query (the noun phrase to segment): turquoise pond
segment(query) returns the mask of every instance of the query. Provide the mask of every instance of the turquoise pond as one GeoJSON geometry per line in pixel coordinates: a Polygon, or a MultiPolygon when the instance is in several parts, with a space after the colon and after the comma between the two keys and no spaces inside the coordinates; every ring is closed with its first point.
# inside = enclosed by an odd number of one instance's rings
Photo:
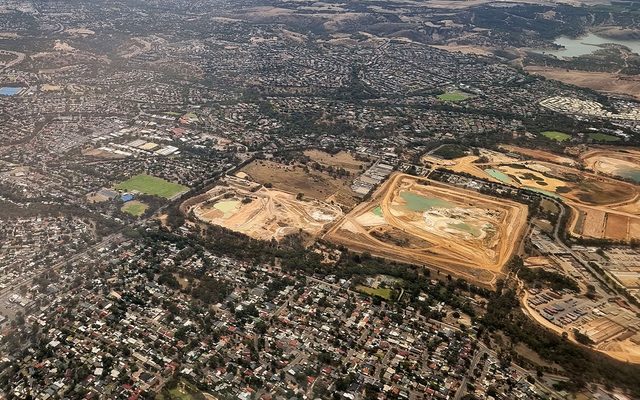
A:
{"type": "Polygon", "coordinates": [[[481,235],[481,231],[479,228],[475,227],[463,222],[459,222],[461,223],[449,224],[448,225],[449,227],[460,231],[466,232],[470,234],[475,237],[479,237],[481,235]]]}
{"type": "Polygon", "coordinates": [[[411,211],[417,212],[421,212],[429,210],[433,207],[446,208],[454,207],[455,206],[451,203],[441,199],[427,197],[410,192],[402,191],[399,196],[406,202],[406,208],[411,211]]]}
{"type": "Polygon", "coordinates": [[[485,172],[495,179],[496,179],[503,183],[508,184],[512,184],[513,180],[507,175],[501,171],[494,169],[486,169],[485,172]]]}
{"type": "Polygon", "coordinates": [[[622,169],[616,169],[615,174],[623,178],[630,179],[637,183],[640,183],[640,169],[630,168],[626,168],[622,169]]]}

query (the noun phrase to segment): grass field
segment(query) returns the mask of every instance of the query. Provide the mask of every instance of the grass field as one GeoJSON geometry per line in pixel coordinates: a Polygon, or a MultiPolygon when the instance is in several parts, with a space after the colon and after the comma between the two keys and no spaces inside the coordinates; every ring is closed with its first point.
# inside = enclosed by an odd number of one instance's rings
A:
{"type": "Polygon", "coordinates": [[[185,380],[180,380],[176,386],[171,388],[165,388],[159,393],[155,396],[155,400],[189,400],[206,399],[211,397],[199,390],[196,386],[189,382],[185,380]]]}
{"type": "Polygon", "coordinates": [[[555,131],[545,131],[541,133],[543,134],[542,135],[549,139],[561,142],[568,140],[572,137],[568,134],[563,132],[555,131]]]}
{"type": "Polygon", "coordinates": [[[119,190],[130,191],[136,191],[147,194],[163,197],[168,199],[189,189],[185,186],[167,181],[163,179],[144,174],[139,174],[115,186],[115,188],[119,190]]]}
{"type": "Polygon", "coordinates": [[[368,286],[359,285],[355,287],[357,291],[373,296],[376,296],[390,301],[392,294],[392,290],[388,288],[372,288],[368,286]]]}
{"type": "Polygon", "coordinates": [[[620,140],[620,138],[616,136],[600,133],[589,133],[589,138],[595,141],[608,142],[615,142],[620,140]]]}
{"type": "Polygon", "coordinates": [[[457,91],[450,91],[452,92],[447,92],[438,96],[438,99],[443,100],[441,101],[457,102],[465,100],[471,97],[471,96],[463,92],[457,91]]]}
{"type": "Polygon", "coordinates": [[[122,211],[136,217],[142,215],[148,209],[148,205],[138,201],[130,201],[123,205],[122,209],[121,207],[121,211],[122,211]]]}

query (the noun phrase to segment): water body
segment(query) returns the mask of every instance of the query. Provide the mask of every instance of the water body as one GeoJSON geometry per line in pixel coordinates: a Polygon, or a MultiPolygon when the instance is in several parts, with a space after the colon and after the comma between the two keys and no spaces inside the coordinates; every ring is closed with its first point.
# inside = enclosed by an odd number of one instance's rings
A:
{"type": "Polygon", "coordinates": [[[564,36],[559,37],[553,42],[565,48],[557,50],[545,49],[534,49],[531,51],[541,54],[553,55],[559,58],[567,57],[570,58],[590,54],[602,48],[600,45],[607,44],[618,44],[626,47],[636,54],[640,54],[640,40],[625,40],[604,38],[591,33],[583,37],[574,39],[564,36]]]}
{"type": "Polygon", "coordinates": [[[559,199],[562,197],[561,196],[553,192],[537,188],[527,186],[523,187],[528,190],[546,195],[553,198],[559,199]]]}
{"type": "Polygon", "coordinates": [[[512,184],[513,180],[507,175],[503,172],[496,169],[485,169],[484,172],[485,172],[495,179],[496,179],[503,183],[508,184],[512,184]]]}
{"type": "Polygon", "coordinates": [[[451,203],[446,201],[438,198],[431,198],[420,195],[411,192],[401,191],[400,196],[406,203],[406,208],[411,211],[416,212],[423,212],[428,210],[433,207],[444,208],[450,208],[455,206],[451,203]]]}
{"type": "Polygon", "coordinates": [[[16,95],[24,89],[21,87],[1,87],[0,90],[0,96],[12,96],[16,95]]]}
{"type": "Polygon", "coordinates": [[[621,177],[628,179],[630,179],[637,183],[640,183],[640,169],[630,168],[625,168],[621,169],[616,169],[615,174],[621,177]]]}
{"type": "Polygon", "coordinates": [[[372,211],[375,215],[381,217],[383,216],[383,212],[382,211],[381,206],[376,206],[372,211]]]}
{"type": "Polygon", "coordinates": [[[454,229],[468,233],[475,237],[479,237],[482,233],[480,229],[463,222],[458,223],[448,224],[449,227],[454,229]]]}

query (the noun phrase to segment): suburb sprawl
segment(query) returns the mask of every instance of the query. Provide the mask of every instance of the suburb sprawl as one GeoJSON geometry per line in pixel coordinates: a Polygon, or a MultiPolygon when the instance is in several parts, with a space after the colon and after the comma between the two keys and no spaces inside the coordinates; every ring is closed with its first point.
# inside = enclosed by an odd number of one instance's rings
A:
{"type": "Polygon", "coordinates": [[[179,0],[6,0],[0,4],[0,399],[456,399],[640,399],[640,206],[640,25],[640,12],[633,2],[444,1],[326,2],[179,0]]]}

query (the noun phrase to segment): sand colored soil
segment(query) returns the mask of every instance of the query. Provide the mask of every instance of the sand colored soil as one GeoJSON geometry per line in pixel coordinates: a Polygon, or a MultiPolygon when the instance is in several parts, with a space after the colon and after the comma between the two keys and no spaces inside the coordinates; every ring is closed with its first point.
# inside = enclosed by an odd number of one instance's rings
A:
{"type": "Polygon", "coordinates": [[[318,150],[305,150],[304,155],[308,156],[311,160],[323,165],[338,168],[342,168],[353,173],[357,173],[361,171],[361,167],[365,165],[365,162],[356,160],[349,152],[341,151],[334,155],[318,150]]]}
{"type": "Polygon", "coordinates": [[[526,225],[527,206],[503,199],[498,199],[437,182],[402,174],[394,174],[376,192],[369,201],[360,204],[325,234],[324,238],[357,251],[366,251],[379,256],[399,261],[429,266],[486,286],[492,286],[517,245],[526,225]]]}
{"type": "Polygon", "coordinates": [[[431,46],[434,47],[451,52],[458,52],[466,54],[474,54],[484,56],[489,56],[493,55],[492,48],[482,47],[480,46],[464,45],[448,44],[446,45],[435,45],[431,46]]]}
{"type": "Polygon", "coordinates": [[[423,160],[437,168],[443,168],[456,172],[464,172],[488,181],[499,182],[519,188],[526,188],[542,192],[562,200],[573,210],[569,223],[570,232],[576,236],[590,238],[598,238],[627,241],[639,239],[640,211],[640,186],[610,177],[610,169],[604,169],[611,164],[615,164],[615,168],[636,166],[640,166],[640,151],[631,149],[594,148],[580,155],[579,161],[594,172],[584,171],[565,165],[575,161],[571,158],[557,155],[547,152],[502,145],[503,150],[546,160],[542,161],[533,160],[521,161],[506,155],[496,156],[497,152],[482,152],[482,158],[475,156],[467,156],[452,160],[442,160],[427,155],[423,160]]]}
{"type": "Polygon", "coordinates": [[[618,176],[625,171],[631,171],[635,170],[640,171],[640,151],[635,149],[619,148],[613,148],[603,149],[595,148],[583,153],[580,158],[586,168],[597,173],[614,176],[618,176]]]}
{"type": "Polygon", "coordinates": [[[532,149],[509,145],[500,145],[500,148],[512,153],[520,154],[529,157],[539,160],[560,164],[571,166],[575,166],[579,163],[576,160],[567,156],[559,155],[553,153],[540,150],[532,149]]]}
{"type": "Polygon", "coordinates": [[[185,201],[187,212],[191,212],[202,221],[224,227],[260,240],[280,239],[289,234],[302,231],[312,236],[316,236],[328,225],[342,216],[342,210],[337,206],[328,204],[324,202],[309,198],[298,199],[296,194],[273,189],[268,189],[252,182],[233,177],[227,177],[225,185],[216,186],[205,195],[198,196],[197,201],[185,201]]]}
{"type": "Polygon", "coordinates": [[[602,92],[630,96],[640,100],[640,79],[636,76],[604,72],[590,72],[538,66],[528,66],[524,69],[530,73],[543,76],[547,78],[557,80],[565,83],[588,88],[602,92]]]}
{"type": "MultiPolygon", "coordinates": [[[[640,333],[637,332],[631,336],[626,338],[623,336],[629,336],[629,331],[627,331],[621,326],[606,318],[602,318],[589,322],[578,328],[583,331],[591,329],[600,329],[607,338],[602,343],[598,343],[594,348],[599,351],[619,360],[634,363],[640,363],[640,333]]],[[[524,290],[524,294],[521,298],[521,307],[525,313],[531,318],[548,329],[560,335],[564,332],[568,333],[568,339],[575,343],[578,343],[571,331],[573,327],[569,326],[564,329],[552,323],[544,318],[534,309],[528,304],[529,292],[524,290]]]]}

